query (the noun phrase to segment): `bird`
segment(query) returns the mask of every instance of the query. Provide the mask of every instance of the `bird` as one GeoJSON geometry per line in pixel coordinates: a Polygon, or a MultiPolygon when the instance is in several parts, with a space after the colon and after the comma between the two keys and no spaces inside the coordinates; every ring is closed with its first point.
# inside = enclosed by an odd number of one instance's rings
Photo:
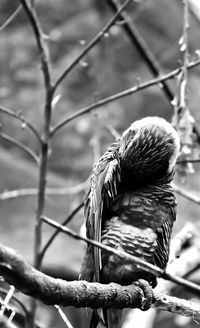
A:
{"type": "MultiPolygon", "coordinates": [[[[156,116],[147,116],[132,123],[128,129],[123,132],[121,138],[110,145],[107,150],[94,165],[90,179],[89,189],[86,194],[84,210],[86,221],[86,231],[87,237],[119,251],[124,251],[160,268],[165,269],[168,261],[170,240],[173,226],[176,218],[176,209],[177,205],[175,195],[171,183],[174,177],[176,161],[180,150],[180,140],[178,134],[171,124],[163,118],[156,116]]],[[[148,309],[152,302],[152,290],[157,284],[156,278],[153,274],[143,270],[136,265],[96,247],[88,245],[81,267],[79,279],[107,284],[113,282],[121,285],[138,284],[144,291],[147,301],[142,310],[148,309]]],[[[100,311],[94,309],[89,328],[96,328],[99,322],[108,328],[120,327],[122,310],[114,309],[104,310],[100,311]]]]}

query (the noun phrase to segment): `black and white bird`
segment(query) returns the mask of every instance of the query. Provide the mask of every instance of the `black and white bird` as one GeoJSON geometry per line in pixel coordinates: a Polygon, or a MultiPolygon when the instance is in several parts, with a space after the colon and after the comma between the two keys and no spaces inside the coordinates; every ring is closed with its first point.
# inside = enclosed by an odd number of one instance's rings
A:
{"type": "MultiPolygon", "coordinates": [[[[89,190],[86,196],[85,203],[86,230],[88,238],[98,241],[117,250],[122,250],[157,266],[164,269],[168,260],[170,239],[173,225],[176,218],[176,202],[174,192],[171,185],[174,176],[175,166],[180,146],[179,136],[173,127],[165,119],[158,117],[146,117],[134,122],[122,135],[121,139],[110,146],[105,153],[94,166],[91,177],[89,190]]],[[[139,281],[141,287],[146,288],[146,283],[153,288],[157,285],[155,276],[139,268],[134,264],[94,247],[88,245],[81,269],[80,279],[105,283],[115,282],[124,286],[139,281]]],[[[120,310],[111,309],[103,312],[104,322],[107,327],[118,327],[120,320],[120,310]]],[[[96,327],[101,318],[98,312],[94,311],[90,327],[96,327]]]]}

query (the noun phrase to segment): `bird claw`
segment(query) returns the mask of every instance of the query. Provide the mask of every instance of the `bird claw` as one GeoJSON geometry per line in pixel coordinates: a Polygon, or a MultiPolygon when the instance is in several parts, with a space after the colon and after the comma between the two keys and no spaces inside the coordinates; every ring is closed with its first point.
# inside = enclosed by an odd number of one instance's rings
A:
{"type": "Polygon", "coordinates": [[[144,311],[148,310],[151,306],[153,301],[153,290],[149,283],[145,280],[143,279],[139,279],[133,283],[137,286],[143,291],[143,295],[141,303],[141,310],[144,311]]]}

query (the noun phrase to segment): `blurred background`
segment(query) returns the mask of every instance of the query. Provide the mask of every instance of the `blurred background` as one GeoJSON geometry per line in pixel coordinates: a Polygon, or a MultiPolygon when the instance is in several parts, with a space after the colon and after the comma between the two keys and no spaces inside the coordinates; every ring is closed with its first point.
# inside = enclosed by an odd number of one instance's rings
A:
{"type": "MultiPolygon", "coordinates": [[[[149,115],[158,115],[170,120],[173,114],[171,106],[159,86],[154,86],[117,101],[111,103],[71,122],[55,134],[52,140],[47,181],[48,187],[64,188],[69,187],[69,191],[64,195],[46,196],[45,216],[61,221],[82,201],[85,189],[80,187],[88,179],[94,162],[114,139],[111,131],[112,127],[120,133],[136,119],[149,115]],[[78,186],[79,192],[72,187],[78,186]]],[[[53,125],[82,108],[98,100],[131,87],[152,78],[151,73],[136,48],[130,41],[119,24],[115,24],[105,36],[74,69],[57,90],[59,100],[54,109],[52,121],[53,125]]],[[[43,80],[34,37],[26,16],[22,9],[13,21],[0,31],[0,105],[19,112],[37,127],[38,131],[42,132],[44,121],[43,109],[44,105],[44,93],[43,80]]],[[[93,0],[37,0],[36,7],[45,34],[52,64],[52,73],[55,80],[74,59],[97,32],[102,28],[113,14],[105,1],[93,0]]],[[[133,2],[128,8],[128,12],[142,36],[162,67],[163,72],[169,72],[180,65],[180,51],[179,40],[182,34],[183,8],[181,0],[172,1],[162,0],[142,0],[133,2]]],[[[0,200],[0,221],[1,243],[14,248],[31,264],[33,257],[33,241],[36,199],[35,195],[0,200]]],[[[0,192],[26,188],[36,188],[38,184],[38,168],[28,155],[10,142],[4,140],[0,134],[0,192]]],[[[85,246],[65,235],[59,234],[45,256],[43,264],[44,271],[57,277],[76,280],[85,246]]],[[[38,153],[39,147],[37,139],[25,125],[0,111],[1,131],[30,147],[38,153]]],[[[200,122],[199,100],[200,96],[200,67],[189,70],[189,106],[198,126],[200,122]]],[[[199,221],[199,210],[197,205],[178,197],[178,216],[174,232],[178,231],[186,221],[199,221]]],[[[194,58],[200,43],[200,23],[197,9],[190,11],[189,47],[190,59],[194,58]]],[[[200,182],[199,171],[199,164],[194,164],[194,173],[184,177],[176,176],[176,184],[198,196],[200,182]]],[[[44,327],[65,327],[55,309],[39,305],[44,309],[38,318],[44,327]]],[[[0,29],[18,6],[18,1],[0,0],[0,29]]],[[[67,312],[74,327],[87,327],[87,319],[84,311],[69,308],[67,312]]],[[[79,231],[84,221],[83,210],[70,222],[70,228],[79,231]]],[[[54,230],[44,225],[43,238],[44,243],[54,230]]],[[[175,93],[176,80],[170,80],[168,85],[175,93]]],[[[173,315],[171,325],[177,328],[180,324],[173,315]]],[[[185,323],[181,322],[181,326],[192,327],[190,322],[185,323]]],[[[157,326],[161,326],[162,317],[157,326]]]]}

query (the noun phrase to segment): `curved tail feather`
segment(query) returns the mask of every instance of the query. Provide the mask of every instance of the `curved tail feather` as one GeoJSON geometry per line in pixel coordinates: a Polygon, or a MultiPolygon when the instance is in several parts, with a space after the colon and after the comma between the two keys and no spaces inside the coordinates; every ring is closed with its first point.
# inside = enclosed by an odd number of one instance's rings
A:
{"type": "Polygon", "coordinates": [[[104,314],[106,328],[119,328],[121,327],[122,311],[123,310],[117,309],[112,308],[112,309],[107,310],[106,313],[107,311],[106,317],[104,314]]]}

